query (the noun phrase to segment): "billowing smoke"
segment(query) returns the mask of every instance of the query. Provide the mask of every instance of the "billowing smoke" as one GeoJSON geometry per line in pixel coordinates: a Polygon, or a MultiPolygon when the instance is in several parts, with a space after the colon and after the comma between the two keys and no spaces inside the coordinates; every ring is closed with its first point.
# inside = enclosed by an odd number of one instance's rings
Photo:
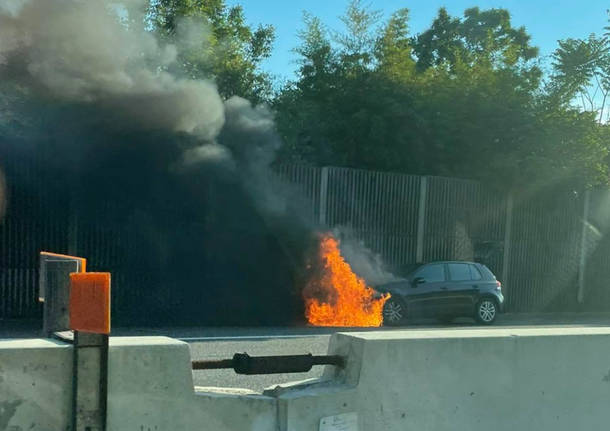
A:
{"type": "Polygon", "coordinates": [[[138,19],[137,10],[144,10],[142,1],[131,0],[124,6],[107,0],[97,1],[81,1],[73,0],[13,1],[0,5],[0,63],[2,78],[11,80],[29,91],[37,92],[57,101],[94,103],[114,114],[114,121],[121,121],[121,126],[137,127],[189,133],[210,141],[216,137],[223,125],[224,113],[222,102],[212,82],[179,78],[165,71],[176,60],[177,48],[173,45],[161,46],[150,32],[144,31],[144,20],[138,19]],[[120,19],[136,13],[135,19],[120,19]]]}
{"type": "MultiPolygon", "coordinates": [[[[160,43],[146,27],[144,14],[146,1],[13,0],[0,3],[0,149],[21,150],[20,157],[41,160],[45,177],[55,196],[40,203],[47,214],[60,214],[67,208],[78,214],[79,253],[91,258],[93,268],[117,273],[117,316],[139,313],[145,318],[159,321],[180,318],[190,322],[226,324],[285,323],[302,314],[295,272],[303,260],[308,229],[293,228],[284,187],[273,178],[269,169],[279,144],[270,110],[236,96],[223,102],[212,80],[195,80],[175,73],[179,51],[205,45],[205,26],[189,21],[181,23],[174,44],[160,43]],[[124,291],[145,285],[148,293],[137,299],[124,291]],[[103,243],[91,242],[91,235],[103,225],[103,243]],[[231,313],[217,313],[229,306],[231,313]]],[[[33,190],[29,183],[22,186],[24,195],[33,190]]]]}
{"type": "Polygon", "coordinates": [[[13,0],[0,6],[0,77],[13,83],[21,90],[48,101],[91,105],[96,107],[96,116],[108,116],[104,126],[148,132],[183,133],[193,137],[184,150],[180,164],[191,166],[202,164],[222,164],[248,179],[245,183],[256,196],[257,204],[273,213],[283,212],[285,204],[268,190],[273,186],[269,175],[269,167],[280,144],[275,132],[272,114],[265,106],[254,107],[245,99],[234,97],[223,103],[212,81],[187,79],[170,74],[167,70],[176,60],[179,49],[203,45],[205,32],[202,24],[184,21],[178,30],[176,44],[161,45],[151,32],[145,30],[145,21],[140,14],[145,10],[146,0],[131,0],[118,4],[113,1],[46,0],[42,2],[13,0]]]}
{"type": "MultiPolygon", "coordinates": [[[[64,214],[67,208],[77,215],[78,253],[90,258],[94,269],[113,271],[122,282],[115,304],[121,317],[139,312],[147,324],[154,310],[158,321],[176,320],[175,309],[186,322],[234,324],[279,324],[303,316],[300,289],[303,284],[305,255],[313,250],[315,227],[306,222],[297,194],[273,175],[270,168],[280,144],[270,110],[235,96],[223,102],[212,80],[196,80],[177,74],[176,62],[181,51],[204,46],[207,32],[203,23],[181,21],[172,44],[162,43],[146,28],[146,0],[37,0],[4,0],[0,5],[0,151],[9,146],[23,153],[19,157],[40,160],[47,196],[36,196],[44,214],[64,214]],[[130,296],[123,292],[146,284],[147,295],[130,296]],[[104,230],[102,243],[90,241],[102,225],[104,230]],[[217,313],[230,307],[231,313],[217,313]]],[[[374,285],[392,279],[375,254],[347,237],[342,238],[342,251],[357,273],[374,285]]],[[[42,189],[27,183],[22,188],[27,195],[42,189]]],[[[47,233],[29,231],[28,236],[48,237],[47,233]]],[[[0,213],[3,193],[0,181],[0,213]]]]}
{"type": "Polygon", "coordinates": [[[353,271],[365,280],[368,285],[375,286],[398,280],[398,277],[389,270],[380,255],[374,252],[365,245],[363,241],[356,238],[351,230],[346,228],[334,228],[333,235],[340,240],[341,254],[350,265],[353,271]]]}
{"type": "Polygon", "coordinates": [[[272,114],[267,107],[263,106],[254,107],[245,99],[234,97],[226,101],[226,125],[220,137],[220,142],[226,145],[234,154],[238,165],[242,168],[240,174],[249,191],[253,194],[260,209],[268,216],[278,216],[286,214],[288,204],[283,184],[278,182],[276,178],[271,175],[270,167],[280,146],[280,141],[276,133],[272,114]]]}

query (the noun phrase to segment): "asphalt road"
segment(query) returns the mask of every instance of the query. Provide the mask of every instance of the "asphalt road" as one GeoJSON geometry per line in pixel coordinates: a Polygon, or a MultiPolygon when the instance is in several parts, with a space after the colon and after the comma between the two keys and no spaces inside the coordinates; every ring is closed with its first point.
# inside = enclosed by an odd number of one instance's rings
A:
{"type": "MultiPolygon", "coordinates": [[[[326,354],[331,333],[339,331],[345,332],[369,330],[393,331],[397,329],[391,328],[376,328],[372,329],[354,328],[282,327],[278,328],[113,328],[113,336],[155,335],[164,335],[181,339],[189,343],[192,360],[217,359],[231,359],[234,353],[246,352],[252,356],[303,354],[326,354]]],[[[317,366],[307,373],[252,376],[237,375],[233,370],[205,370],[193,372],[194,385],[206,387],[241,388],[259,392],[266,388],[282,383],[318,377],[322,374],[323,367],[317,366]]],[[[509,314],[500,316],[495,326],[506,327],[610,326],[610,313],[564,313],[562,314],[509,314]]],[[[39,329],[33,325],[25,325],[21,322],[0,321],[0,338],[22,338],[39,336],[39,329]]],[[[413,322],[401,330],[428,330],[441,328],[458,331],[475,327],[484,330],[481,326],[474,326],[472,320],[462,319],[450,325],[442,325],[433,320],[413,322]]]]}

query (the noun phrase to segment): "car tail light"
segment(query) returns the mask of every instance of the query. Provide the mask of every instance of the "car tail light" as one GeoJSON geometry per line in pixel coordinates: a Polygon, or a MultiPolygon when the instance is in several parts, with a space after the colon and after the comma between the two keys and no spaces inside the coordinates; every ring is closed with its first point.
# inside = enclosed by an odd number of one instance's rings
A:
{"type": "Polygon", "coordinates": [[[496,281],[496,290],[500,291],[502,286],[501,282],[497,280],[496,281]]]}

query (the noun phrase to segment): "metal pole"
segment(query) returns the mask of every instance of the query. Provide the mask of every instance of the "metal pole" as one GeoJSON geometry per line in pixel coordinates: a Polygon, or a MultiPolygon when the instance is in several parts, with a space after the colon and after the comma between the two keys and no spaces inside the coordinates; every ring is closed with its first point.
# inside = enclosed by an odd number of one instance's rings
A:
{"type": "Polygon", "coordinates": [[[107,334],[97,334],[74,331],[73,364],[72,431],[106,431],[108,368],[108,350],[109,338],[107,334]]]}
{"type": "Polygon", "coordinates": [[[346,359],[338,355],[317,355],[307,354],[303,355],[269,356],[253,357],[245,353],[236,353],[232,359],[212,360],[204,360],[192,361],[192,370],[199,370],[222,369],[233,369],[238,374],[249,375],[272,374],[309,372],[314,365],[331,365],[343,368],[346,363],[346,359]]]}
{"type": "Polygon", "coordinates": [[[585,280],[585,276],[587,252],[587,233],[589,214],[591,190],[586,190],[584,196],[584,202],[582,226],[581,239],[580,254],[578,278],[578,293],[577,297],[578,303],[582,304],[584,300],[585,280]]]}
{"type": "Polygon", "coordinates": [[[327,201],[328,199],[328,187],[329,167],[323,167],[321,171],[320,197],[319,212],[319,223],[324,226],[326,223],[327,201]]]}
{"type": "Polygon", "coordinates": [[[423,262],[424,244],[424,237],[425,223],[426,209],[428,186],[428,179],[426,176],[422,176],[420,180],[420,189],[419,200],[418,217],[417,232],[416,255],[416,262],[419,263],[423,262]]]}
{"type": "Polygon", "coordinates": [[[514,204],[512,191],[507,195],[506,204],[505,233],[504,237],[503,260],[502,277],[501,282],[503,283],[503,287],[506,288],[508,279],[509,265],[510,260],[511,238],[512,228],[513,208],[514,204]]]}

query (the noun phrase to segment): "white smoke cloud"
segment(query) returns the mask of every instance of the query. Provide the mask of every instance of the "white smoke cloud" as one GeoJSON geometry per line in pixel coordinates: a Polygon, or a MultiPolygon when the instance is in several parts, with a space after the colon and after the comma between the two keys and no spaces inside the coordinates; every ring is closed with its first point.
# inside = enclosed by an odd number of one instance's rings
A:
{"type": "Polygon", "coordinates": [[[43,89],[51,98],[71,102],[99,103],[140,127],[187,133],[211,141],[218,135],[224,123],[224,106],[215,86],[211,81],[179,78],[169,73],[164,69],[176,60],[177,48],[171,44],[163,46],[135,19],[126,21],[119,15],[137,10],[142,1],[130,0],[123,9],[108,0],[83,1],[73,0],[16,1],[12,0],[0,7],[0,79],[11,79],[27,86],[43,89]]]}
{"type": "Polygon", "coordinates": [[[27,1],[28,0],[4,0],[0,5],[0,13],[9,14],[13,16],[16,16],[27,1]]]}
{"type": "Polygon", "coordinates": [[[338,227],[333,230],[333,235],[340,240],[340,248],[341,254],[352,269],[359,277],[363,278],[368,285],[376,286],[399,280],[399,278],[390,272],[387,268],[381,256],[367,247],[362,240],[357,239],[351,229],[338,227]]]}
{"type": "Polygon", "coordinates": [[[209,144],[205,144],[185,151],[182,162],[184,166],[190,166],[202,163],[212,163],[216,164],[221,163],[227,163],[231,166],[233,166],[233,161],[231,152],[225,146],[214,143],[209,144]]]}

